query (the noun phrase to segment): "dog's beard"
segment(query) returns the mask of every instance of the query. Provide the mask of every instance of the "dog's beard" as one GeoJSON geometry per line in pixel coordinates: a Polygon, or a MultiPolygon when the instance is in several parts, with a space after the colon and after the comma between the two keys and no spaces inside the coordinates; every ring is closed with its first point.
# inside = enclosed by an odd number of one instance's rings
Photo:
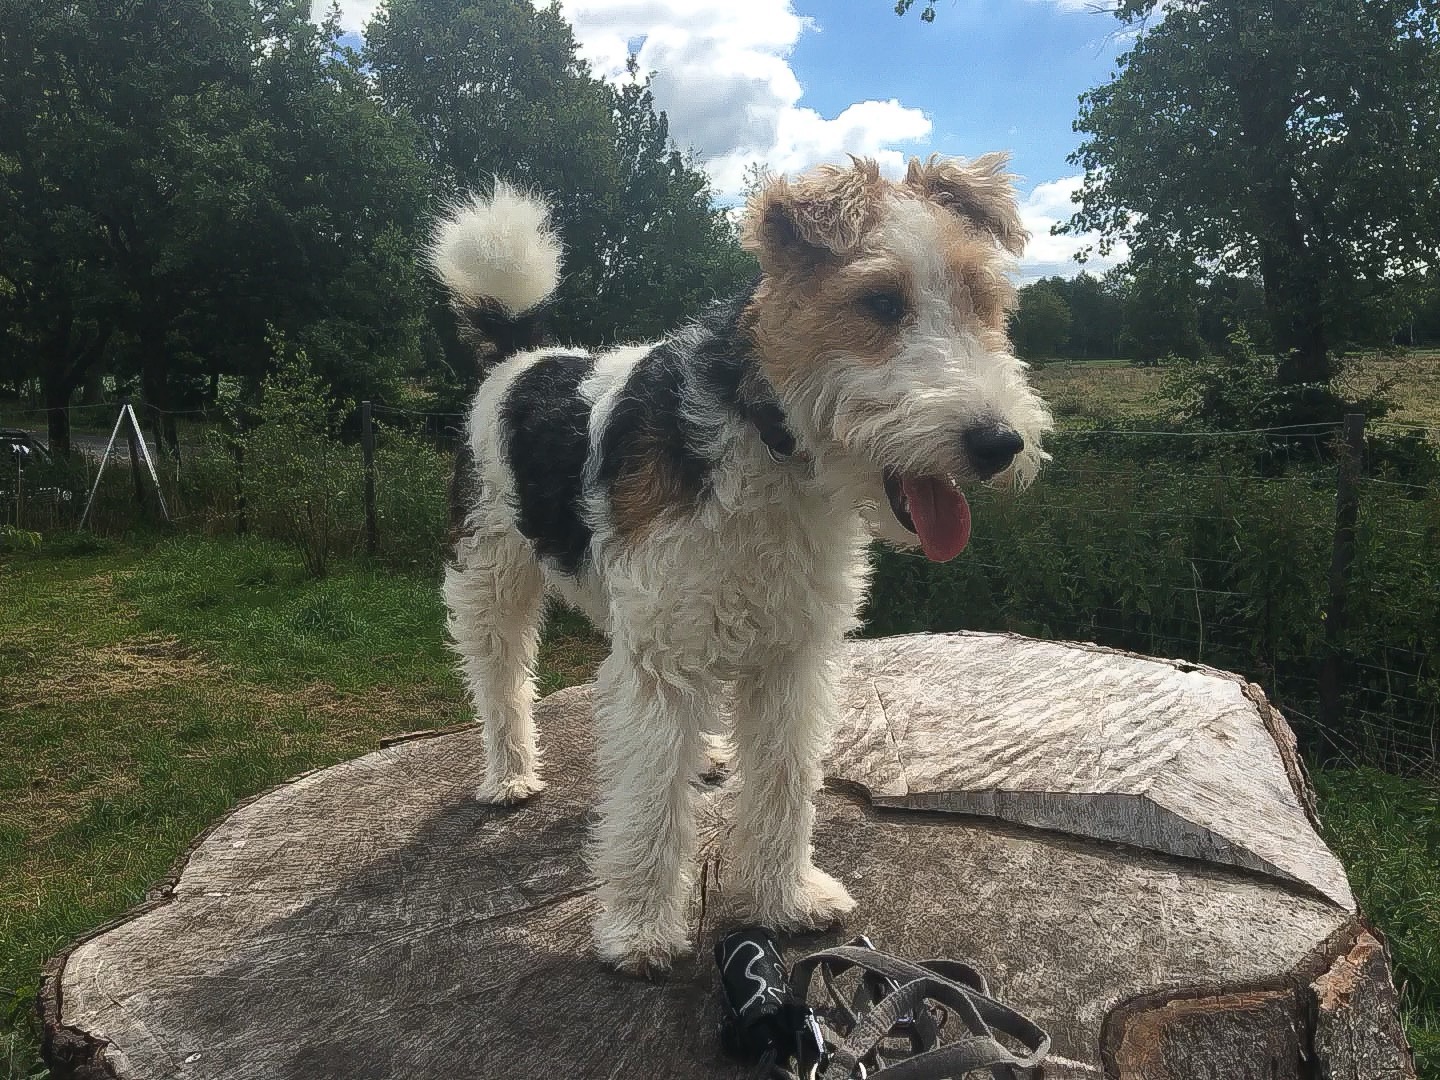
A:
{"type": "Polygon", "coordinates": [[[973,365],[910,356],[885,365],[855,358],[835,357],[818,369],[815,376],[787,387],[785,409],[795,420],[804,440],[839,467],[838,472],[865,475],[876,516],[888,513],[894,519],[879,530],[884,539],[921,547],[928,559],[939,562],[954,558],[965,548],[971,536],[971,513],[963,488],[982,482],[970,469],[962,448],[962,432],[985,417],[1009,425],[1021,434],[1026,447],[1009,467],[984,482],[991,486],[1024,487],[1048,457],[1039,446],[1042,436],[1054,427],[1047,409],[1024,379],[1024,365],[1012,358],[1001,358],[978,374],[973,365]]]}

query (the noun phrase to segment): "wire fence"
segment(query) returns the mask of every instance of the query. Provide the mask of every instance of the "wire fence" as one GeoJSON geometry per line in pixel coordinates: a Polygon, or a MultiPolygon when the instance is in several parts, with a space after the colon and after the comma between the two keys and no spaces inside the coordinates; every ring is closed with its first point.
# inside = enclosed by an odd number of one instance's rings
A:
{"type": "MultiPolygon", "coordinates": [[[[1259,685],[1285,711],[1311,758],[1440,777],[1440,431],[1420,426],[1353,420],[1349,431],[1337,424],[1215,432],[1112,427],[1065,431],[1054,437],[1052,466],[1023,496],[983,490],[974,493],[974,537],[963,557],[939,567],[914,554],[882,552],[866,618],[870,633],[963,629],[1008,630],[1043,637],[1082,640],[1234,670],[1259,685]]],[[[298,543],[320,570],[329,555],[368,554],[392,566],[432,573],[446,554],[448,474],[465,416],[375,403],[363,405],[330,436],[281,431],[242,437],[201,414],[178,418],[179,453],[157,452],[158,474],[175,527],[213,533],[254,532],[298,543]]],[[[40,531],[75,527],[82,495],[94,485],[103,441],[86,427],[66,498],[38,476],[17,499],[0,474],[0,521],[40,531]]],[[[121,452],[99,485],[89,527],[113,534],[159,519],[147,476],[121,452]]]]}

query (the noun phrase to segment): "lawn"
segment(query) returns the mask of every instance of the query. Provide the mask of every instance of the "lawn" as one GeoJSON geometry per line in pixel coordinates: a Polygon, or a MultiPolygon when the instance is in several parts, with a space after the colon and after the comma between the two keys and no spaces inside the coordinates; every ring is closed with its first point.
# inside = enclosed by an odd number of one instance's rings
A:
{"type": "MultiPolygon", "coordinates": [[[[462,722],[466,715],[459,684],[441,640],[442,610],[435,582],[389,575],[351,564],[319,582],[303,579],[298,559],[274,545],[184,538],[157,545],[86,544],[0,562],[0,1077],[28,1076],[36,1061],[28,1023],[39,966],[71,938],[136,904],[196,834],[237,801],[307,769],[373,750],[383,735],[462,722]]],[[[542,691],[588,678],[604,648],[576,621],[563,621],[542,652],[542,691]]]]}
{"type": "MultiPolygon", "coordinates": [[[[1089,423],[1156,415],[1161,412],[1161,389],[1166,367],[1141,367],[1122,360],[1067,361],[1055,360],[1038,367],[1033,382],[1053,408],[1061,424],[1089,423]]],[[[1355,400],[1378,396],[1394,402],[1386,421],[1440,427],[1440,351],[1417,350],[1403,353],[1380,355],[1363,354],[1350,358],[1339,381],[1342,390],[1355,400]]]]}
{"type": "MultiPolygon", "coordinates": [[[[343,563],[323,582],[304,579],[297,558],[271,543],[184,538],[149,542],[51,541],[39,552],[0,560],[0,1006],[0,1078],[38,1074],[30,1017],[39,965],[72,938],[134,905],[192,839],[234,802],[296,773],[372,750],[383,735],[462,722],[467,712],[442,639],[442,609],[434,580],[382,573],[358,563],[343,563]]],[[[1408,1024],[1432,1076],[1440,1076],[1440,840],[1434,795],[1416,783],[1364,770],[1342,770],[1319,775],[1329,839],[1346,859],[1362,904],[1389,936],[1406,994],[1408,1024]]],[[[579,620],[562,617],[553,624],[542,651],[542,689],[547,691],[588,678],[604,648],[579,620]]]]}

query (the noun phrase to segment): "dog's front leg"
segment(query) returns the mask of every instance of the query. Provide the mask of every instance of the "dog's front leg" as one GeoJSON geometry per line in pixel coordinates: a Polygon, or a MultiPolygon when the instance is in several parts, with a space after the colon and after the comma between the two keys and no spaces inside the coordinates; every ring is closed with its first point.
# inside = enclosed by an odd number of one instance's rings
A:
{"type": "Polygon", "coordinates": [[[742,678],[737,686],[735,736],[743,784],[737,811],[735,846],[738,882],[744,894],[752,899],[755,920],[778,929],[804,929],[830,925],[856,905],[842,884],[813,864],[811,843],[815,793],[822,781],[822,759],[835,709],[829,649],[785,649],[768,658],[752,677],[742,678]]]}
{"type": "Polygon", "coordinates": [[[696,840],[691,780],[700,745],[700,731],[706,711],[715,708],[714,694],[702,676],[683,677],[676,671],[657,676],[655,664],[640,664],[620,640],[599,671],[596,714],[598,746],[597,762],[601,796],[593,867],[599,879],[602,910],[595,923],[595,941],[599,955],[623,971],[642,975],[664,972],[689,946],[687,908],[696,840]]]}

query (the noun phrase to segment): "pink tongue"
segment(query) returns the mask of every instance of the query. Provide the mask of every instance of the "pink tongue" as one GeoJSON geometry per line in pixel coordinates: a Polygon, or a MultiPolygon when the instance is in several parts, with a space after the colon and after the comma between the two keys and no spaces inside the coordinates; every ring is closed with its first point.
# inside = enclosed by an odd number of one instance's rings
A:
{"type": "Polygon", "coordinates": [[[909,503],[909,511],[919,536],[924,553],[930,561],[945,562],[957,556],[968,543],[971,530],[970,509],[964,495],[943,478],[903,476],[901,480],[903,491],[909,503]]]}

